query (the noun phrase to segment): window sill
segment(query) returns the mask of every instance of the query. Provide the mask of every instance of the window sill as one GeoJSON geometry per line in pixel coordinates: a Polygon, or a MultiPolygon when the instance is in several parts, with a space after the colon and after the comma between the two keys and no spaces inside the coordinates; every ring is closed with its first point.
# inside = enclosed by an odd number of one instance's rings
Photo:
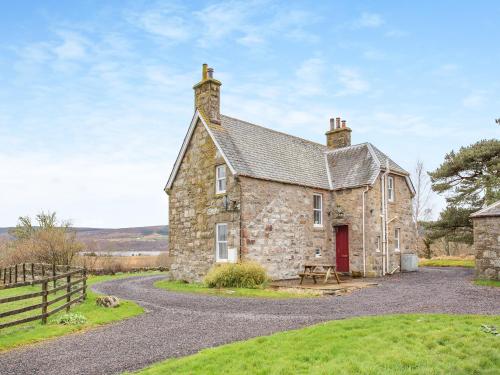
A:
{"type": "Polygon", "coordinates": [[[215,263],[227,263],[230,261],[227,259],[219,259],[215,261],[217,262],[215,263]]]}
{"type": "Polygon", "coordinates": [[[395,249],[394,251],[395,253],[399,253],[402,251],[399,249],[395,249]]]}
{"type": "Polygon", "coordinates": [[[215,192],[216,197],[217,196],[222,195],[224,195],[228,192],[226,191],[218,191],[220,192],[215,192]]]}
{"type": "Polygon", "coordinates": [[[324,226],[319,224],[315,224],[314,223],[313,228],[318,229],[323,229],[324,227],[324,226]]]}

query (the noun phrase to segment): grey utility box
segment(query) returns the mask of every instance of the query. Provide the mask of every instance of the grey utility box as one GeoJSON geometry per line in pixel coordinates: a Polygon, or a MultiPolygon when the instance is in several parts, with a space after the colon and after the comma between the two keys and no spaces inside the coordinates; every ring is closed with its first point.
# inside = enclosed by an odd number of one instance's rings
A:
{"type": "Polygon", "coordinates": [[[401,257],[401,271],[404,272],[414,272],[418,271],[418,258],[416,254],[402,254],[401,257]]]}

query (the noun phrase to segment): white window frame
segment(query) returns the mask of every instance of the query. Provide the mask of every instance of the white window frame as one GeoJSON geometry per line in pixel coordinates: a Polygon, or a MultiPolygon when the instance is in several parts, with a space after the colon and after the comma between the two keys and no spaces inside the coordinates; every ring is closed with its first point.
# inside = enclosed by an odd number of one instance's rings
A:
{"type": "Polygon", "coordinates": [[[381,250],[381,237],[379,234],[376,238],[376,252],[380,252],[381,250]]]}
{"type": "Polygon", "coordinates": [[[394,202],[395,198],[395,194],[394,185],[395,181],[393,176],[388,176],[387,181],[387,191],[388,201],[390,202],[394,202]]]}
{"type": "Polygon", "coordinates": [[[216,226],[215,240],[216,246],[216,262],[228,262],[229,258],[228,239],[229,234],[228,231],[228,224],[226,223],[217,223],[216,226]],[[224,241],[220,241],[219,238],[219,228],[225,226],[226,228],[226,240],[224,241]],[[227,257],[225,258],[221,258],[220,255],[220,245],[225,243],[226,247],[227,257]]]}
{"type": "Polygon", "coordinates": [[[227,185],[227,173],[226,166],[224,165],[219,165],[217,166],[216,167],[216,173],[215,190],[216,194],[221,194],[226,193],[227,185]],[[220,188],[220,183],[223,184],[224,189],[220,188]],[[222,177],[220,171],[224,171],[224,175],[222,177]]]}
{"type": "Polygon", "coordinates": [[[399,252],[400,250],[400,228],[395,228],[394,235],[395,246],[394,247],[394,251],[399,252]]]}
{"type": "Polygon", "coordinates": [[[315,193],[314,195],[313,193],[313,221],[314,227],[321,228],[323,227],[323,196],[324,195],[315,193]],[[320,207],[318,208],[315,207],[315,197],[319,197],[320,207]],[[316,212],[319,212],[319,223],[315,223],[315,216],[316,212]]]}
{"type": "Polygon", "coordinates": [[[320,248],[316,248],[315,251],[315,258],[320,258],[322,257],[321,250],[320,248]]]}

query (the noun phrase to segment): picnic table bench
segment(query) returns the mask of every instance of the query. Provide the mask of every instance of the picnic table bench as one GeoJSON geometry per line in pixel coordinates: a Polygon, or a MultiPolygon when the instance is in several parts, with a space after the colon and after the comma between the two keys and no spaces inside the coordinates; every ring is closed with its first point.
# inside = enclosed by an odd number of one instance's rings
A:
{"type": "Polygon", "coordinates": [[[335,277],[338,284],[340,284],[340,280],[338,275],[336,271],[336,266],[331,264],[304,264],[304,271],[299,273],[300,279],[301,277],[300,284],[302,284],[305,278],[312,278],[315,284],[317,283],[316,278],[324,278],[324,283],[327,283],[332,273],[333,273],[335,277]]]}

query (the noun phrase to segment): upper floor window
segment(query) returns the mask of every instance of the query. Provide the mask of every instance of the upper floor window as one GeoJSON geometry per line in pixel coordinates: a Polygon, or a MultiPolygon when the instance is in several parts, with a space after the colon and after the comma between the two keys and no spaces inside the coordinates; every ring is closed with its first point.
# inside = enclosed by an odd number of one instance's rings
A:
{"type": "Polygon", "coordinates": [[[225,165],[220,165],[216,167],[216,193],[218,194],[227,192],[226,191],[226,169],[225,165]]]}
{"type": "Polygon", "coordinates": [[[387,193],[388,201],[393,202],[394,200],[394,177],[390,176],[388,176],[387,183],[387,193]]]}
{"type": "Polygon", "coordinates": [[[381,236],[377,236],[376,239],[376,252],[380,252],[381,246],[381,236]]]}
{"type": "Polygon", "coordinates": [[[320,194],[314,194],[313,197],[313,212],[314,226],[321,227],[323,224],[323,214],[322,195],[320,194]]]}
{"type": "Polygon", "coordinates": [[[394,234],[395,251],[400,251],[400,229],[398,228],[396,228],[394,234]]]}

